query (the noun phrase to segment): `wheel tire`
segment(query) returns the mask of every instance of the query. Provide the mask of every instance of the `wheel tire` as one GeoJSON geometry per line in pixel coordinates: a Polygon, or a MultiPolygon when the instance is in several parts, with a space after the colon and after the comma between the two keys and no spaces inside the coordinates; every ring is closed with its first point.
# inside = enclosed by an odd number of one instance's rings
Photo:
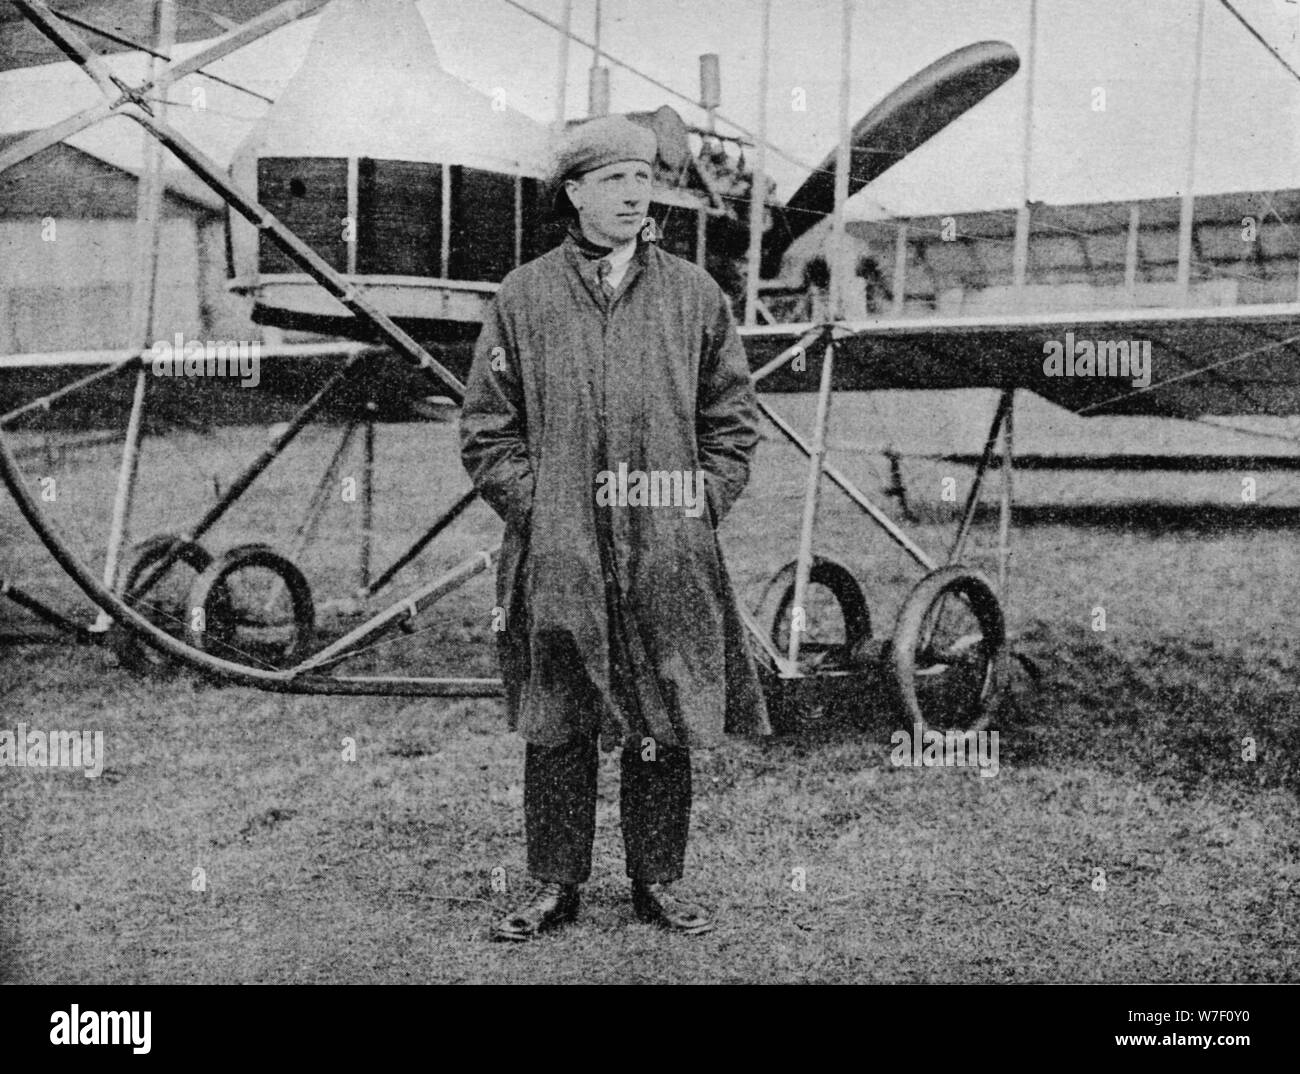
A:
{"type": "MultiPolygon", "coordinates": [[[[978,643],[983,651],[978,664],[968,663],[973,672],[962,679],[950,678],[947,684],[936,681],[929,690],[937,694],[947,685],[958,702],[956,710],[941,712],[947,728],[975,731],[985,728],[1000,704],[1008,676],[1008,648],[1003,614],[993,589],[982,574],[959,565],[940,568],[925,577],[909,594],[899,615],[886,658],[901,711],[911,724],[931,728],[939,715],[931,698],[924,703],[918,691],[918,676],[938,676],[957,665],[954,661],[925,664],[918,661],[924,630],[933,610],[941,602],[954,599],[962,601],[977,620],[980,632],[978,643]]],[[[953,700],[939,696],[940,703],[953,700]]],[[[957,643],[967,642],[967,635],[957,643]]]]}
{"type": "Polygon", "coordinates": [[[195,581],[190,591],[190,610],[203,610],[203,629],[194,631],[192,621],[187,623],[187,642],[201,651],[239,663],[247,662],[251,652],[247,645],[236,645],[232,640],[240,624],[234,620],[228,581],[237,572],[253,569],[268,570],[278,576],[288,590],[295,634],[288,646],[259,645],[256,650],[258,661],[279,669],[290,668],[305,659],[312,647],[315,627],[314,604],[309,584],[300,570],[286,557],[265,544],[250,544],[235,547],[211,564],[195,581]]]}
{"type": "MultiPolygon", "coordinates": [[[[842,564],[826,557],[814,557],[809,574],[809,585],[821,587],[829,591],[836,603],[845,628],[845,637],[842,642],[823,647],[808,645],[801,646],[800,667],[807,671],[819,669],[846,669],[852,666],[853,653],[871,636],[872,628],[868,604],[864,591],[851,572],[842,564]]],[[[785,640],[782,636],[782,626],[794,599],[797,562],[790,562],[778,570],[766,585],[759,602],[756,618],[776,648],[785,653],[785,640]]]]}
{"type": "MultiPolygon", "coordinates": [[[[212,556],[198,544],[174,534],[157,534],[141,542],[131,550],[121,590],[123,600],[170,634],[180,637],[184,634],[185,607],[160,609],[151,613],[147,605],[141,606],[134,592],[139,582],[149,568],[163,559],[175,544],[182,543],[182,550],[178,561],[200,575],[211,566],[212,556]]],[[[172,661],[145,641],[137,631],[114,620],[109,628],[106,639],[122,666],[140,673],[159,671],[172,666],[172,661]]]]}

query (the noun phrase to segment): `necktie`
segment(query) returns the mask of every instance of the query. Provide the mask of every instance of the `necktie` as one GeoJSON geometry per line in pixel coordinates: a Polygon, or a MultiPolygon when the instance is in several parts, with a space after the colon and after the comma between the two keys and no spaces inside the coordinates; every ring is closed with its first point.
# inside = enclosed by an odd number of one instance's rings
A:
{"type": "Polygon", "coordinates": [[[601,258],[597,263],[597,275],[604,294],[608,298],[612,298],[615,290],[609,279],[612,268],[611,262],[605,258],[601,258]]]}

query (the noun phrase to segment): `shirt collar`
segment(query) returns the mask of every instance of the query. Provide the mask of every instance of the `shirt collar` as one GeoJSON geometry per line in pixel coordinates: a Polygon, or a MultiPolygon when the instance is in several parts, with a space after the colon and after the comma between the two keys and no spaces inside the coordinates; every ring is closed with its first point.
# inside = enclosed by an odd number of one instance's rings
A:
{"type": "Polygon", "coordinates": [[[626,243],[609,251],[604,257],[612,266],[612,275],[620,276],[625,266],[629,263],[636,252],[638,244],[638,239],[634,238],[626,243]]]}
{"type": "MultiPolygon", "coordinates": [[[[587,240],[575,223],[568,227],[566,238],[562,245],[572,266],[598,305],[603,303],[604,297],[598,278],[596,262],[607,255],[612,262],[614,251],[607,247],[599,247],[587,240]]],[[[637,240],[629,244],[630,249],[625,255],[626,273],[619,286],[624,285],[642,271],[647,256],[645,251],[651,244],[638,235],[637,240]]]]}

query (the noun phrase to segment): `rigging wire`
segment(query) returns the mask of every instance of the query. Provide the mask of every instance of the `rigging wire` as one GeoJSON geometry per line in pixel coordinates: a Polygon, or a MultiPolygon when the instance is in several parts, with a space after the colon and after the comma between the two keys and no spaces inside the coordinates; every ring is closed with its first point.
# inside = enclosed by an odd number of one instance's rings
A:
{"type": "Polygon", "coordinates": [[[1222,6],[1237,19],[1240,23],[1291,75],[1300,83],[1300,74],[1287,62],[1273,45],[1267,41],[1257,29],[1234,7],[1230,0],[1219,0],[1222,6]]]}
{"type": "MultiPolygon", "coordinates": [[[[669,85],[640,70],[635,66],[618,58],[602,47],[600,51],[603,59],[634,74],[656,87],[696,108],[700,107],[699,102],[669,85]]],[[[811,175],[823,172],[830,175],[830,169],[823,169],[806,163],[767,140],[766,145],[769,150],[811,175]]],[[[517,0],[502,0],[507,4],[558,32],[565,33],[563,26],[533,10],[517,0]]],[[[743,136],[754,140],[758,137],[753,131],[718,111],[715,118],[732,127],[743,136]]],[[[595,49],[594,43],[586,40],[573,31],[567,31],[570,39],[586,48],[595,49]]]]}
{"type": "MultiPolygon", "coordinates": [[[[114,32],[83,19],[60,10],[51,9],[58,18],[116,43],[169,63],[173,62],[173,57],[124,35],[114,32]]],[[[226,78],[208,72],[200,69],[197,74],[259,99],[269,104],[274,103],[273,99],[226,78]]]]}

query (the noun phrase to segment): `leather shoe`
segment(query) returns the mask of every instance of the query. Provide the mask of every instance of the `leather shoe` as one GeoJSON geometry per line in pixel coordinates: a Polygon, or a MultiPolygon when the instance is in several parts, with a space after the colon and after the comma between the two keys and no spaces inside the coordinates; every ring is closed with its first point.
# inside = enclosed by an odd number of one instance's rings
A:
{"type": "Polygon", "coordinates": [[[672,892],[670,884],[633,881],[633,904],[638,919],[643,922],[655,924],[672,932],[688,935],[698,935],[712,930],[713,924],[702,907],[679,898],[672,892]]]}
{"type": "Polygon", "coordinates": [[[564,884],[556,882],[543,882],[534,898],[527,904],[509,915],[496,925],[492,934],[493,940],[516,941],[526,941],[544,932],[573,921],[576,917],[579,904],[579,886],[575,884],[564,884]]]}

